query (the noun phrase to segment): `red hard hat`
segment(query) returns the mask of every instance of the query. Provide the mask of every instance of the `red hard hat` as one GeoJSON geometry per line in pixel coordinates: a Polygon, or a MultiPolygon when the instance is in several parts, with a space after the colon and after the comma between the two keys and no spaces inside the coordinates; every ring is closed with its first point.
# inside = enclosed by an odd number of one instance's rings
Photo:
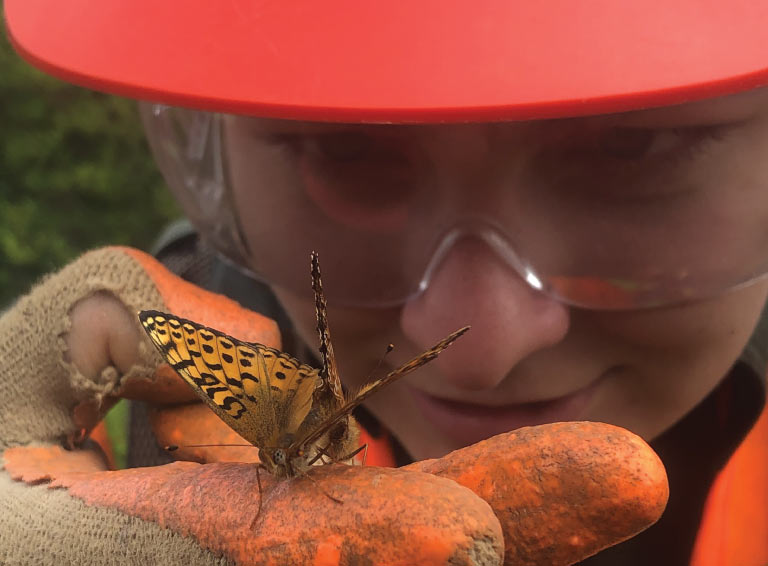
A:
{"type": "Polygon", "coordinates": [[[594,114],[670,104],[736,92],[768,84],[768,2],[761,0],[573,0],[411,0],[407,2],[344,0],[310,1],[200,0],[5,0],[6,22],[14,45],[31,63],[63,79],[92,88],[136,98],[218,111],[312,120],[437,122],[540,118],[594,114]]]}

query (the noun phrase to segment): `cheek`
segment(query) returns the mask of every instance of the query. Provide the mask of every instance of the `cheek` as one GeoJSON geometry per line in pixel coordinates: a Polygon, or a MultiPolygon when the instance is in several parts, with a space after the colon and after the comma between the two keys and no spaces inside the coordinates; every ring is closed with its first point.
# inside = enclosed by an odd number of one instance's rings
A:
{"type": "Polygon", "coordinates": [[[768,294],[767,283],[762,282],[709,301],[673,308],[621,316],[617,314],[603,318],[604,330],[610,329],[613,343],[624,350],[623,363],[605,381],[590,410],[590,417],[606,421],[632,430],[649,440],[657,436],[687,414],[718,385],[742,352],[754,329],[768,294]]]}

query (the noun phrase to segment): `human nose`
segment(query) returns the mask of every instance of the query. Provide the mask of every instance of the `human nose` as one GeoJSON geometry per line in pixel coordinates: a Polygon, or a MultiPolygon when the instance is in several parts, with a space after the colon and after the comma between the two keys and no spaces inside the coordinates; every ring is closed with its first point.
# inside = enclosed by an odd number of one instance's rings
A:
{"type": "Polygon", "coordinates": [[[464,325],[471,325],[471,330],[433,363],[438,364],[445,379],[454,387],[466,390],[488,390],[499,384],[513,367],[532,353],[555,344],[565,336],[569,325],[569,316],[567,307],[528,286],[520,276],[482,241],[476,238],[465,238],[454,245],[433,273],[429,285],[422,293],[405,304],[401,312],[401,327],[406,336],[422,348],[426,348],[438,338],[464,325]]]}

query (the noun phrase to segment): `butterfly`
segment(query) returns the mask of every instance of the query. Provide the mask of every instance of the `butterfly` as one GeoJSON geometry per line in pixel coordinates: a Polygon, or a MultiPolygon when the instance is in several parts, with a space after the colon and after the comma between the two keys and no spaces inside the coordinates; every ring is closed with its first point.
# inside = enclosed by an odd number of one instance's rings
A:
{"type": "Polygon", "coordinates": [[[328,326],[326,302],[323,293],[318,256],[313,252],[311,258],[311,273],[315,302],[322,368],[316,369],[283,352],[258,343],[245,342],[190,320],[154,310],[140,311],[139,318],[144,329],[165,360],[222,420],[250,443],[259,448],[259,466],[277,477],[287,478],[306,473],[314,464],[347,460],[362,448],[356,448],[359,430],[351,412],[360,404],[376,392],[430,361],[468,330],[468,326],[454,332],[423,353],[381,378],[367,384],[354,394],[348,396],[342,388],[328,326]]]}

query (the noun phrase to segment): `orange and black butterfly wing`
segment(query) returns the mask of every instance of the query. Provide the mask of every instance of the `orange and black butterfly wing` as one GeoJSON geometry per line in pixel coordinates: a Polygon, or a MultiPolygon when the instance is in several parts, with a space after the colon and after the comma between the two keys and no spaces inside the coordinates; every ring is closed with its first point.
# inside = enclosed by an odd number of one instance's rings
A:
{"type": "Polygon", "coordinates": [[[317,370],[300,363],[286,354],[260,344],[246,343],[195,322],[157,311],[142,311],[139,315],[142,326],[165,360],[221,419],[245,439],[258,447],[275,446],[281,435],[296,432],[311,408],[313,392],[319,380],[317,370]]]}
{"type": "Polygon", "coordinates": [[[305,437],[297,439],[293,446],[297,447],[309,445],[315,442],[339,422],[352,412],[352,410],[372,395],[384,387],[394,382],[436,358],[443,350],[469,330],[469,325],[454,332],[439,342],[431,348],[385,376],[364,386],[353,396],[333,413],[322,423],[311,431],[305,437]]]}

